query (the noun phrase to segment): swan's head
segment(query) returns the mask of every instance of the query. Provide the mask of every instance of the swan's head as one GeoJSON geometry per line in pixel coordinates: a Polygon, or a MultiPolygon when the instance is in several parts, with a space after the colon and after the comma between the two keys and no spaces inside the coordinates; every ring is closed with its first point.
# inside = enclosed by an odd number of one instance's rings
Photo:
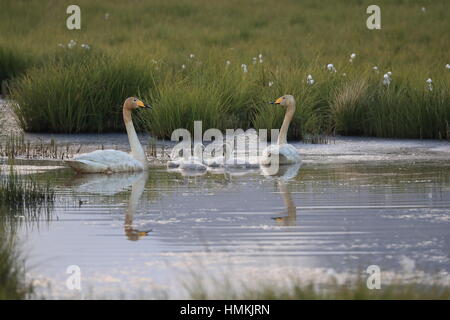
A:
{"type": "Polygon", "coordinates": [[[124,108],[130,110],[139,109],[150,108],[152,107],[148,105],[143,102],[139,99],[135,97],[130,97],[126,99],[124,104],[124,108]]]}
{"type": "Polygon", "coordinates": [[[291,106],[295,104],[295,100],[293,96],[291,95],[284,95],[280,97],[275,101],[270,103],[273,104],[274,104],[286,107],[291,105],[291,106]]]}

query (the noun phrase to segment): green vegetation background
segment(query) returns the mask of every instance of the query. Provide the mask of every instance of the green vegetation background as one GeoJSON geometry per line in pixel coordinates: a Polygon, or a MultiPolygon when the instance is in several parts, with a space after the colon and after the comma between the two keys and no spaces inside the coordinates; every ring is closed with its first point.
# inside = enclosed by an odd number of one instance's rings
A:
{"type": "Polygon", "coordinates": [[[127,96],[137,95],[154,105],[154,111],[139,114],[141,127],[159,138],[168,138],[175,128],[193,128],[193,120],[203,120],[203,128],[277,128],[281,123],[284,111],[266,103],[287,92],[296,96],[298,107],[290,132],[290,139],[301,139],[304,134],[332,133],[386,137],[423,138],[446,138],[446,127],[450,117],[450,70],[444,66],[450,62],[449,20],[449,3],[445,0],[426,0],[380,1],[382,30],[368,30],[366,26],[367,8],[373,2],[362,0],[335,1],[255,0],[182,0],[122,1],[116,0],[76,1],[81,8],[81,30],[66,30],[66,8],[72,1],[0,0],[0,80],[8,80],[9,94],[18,103],[14,108],[24,130],[39,132],[102,132],[123,130],[120,105],[127,96]],[[388,87],[382,84],[383,74],[392,71],[392,82],[388,87]],[[430,77],[433,81],[433,90],[429,91],[425,82],[430,77]],[[336,74],[327,70],[327,63],[335,64],[336,74]],[[307,85],[306,78],[311,73],[315,85],[307,85]],[[72,49],[66,46],[72,38],[77,43],[72,49]],[[352,52],[357,55],[353,62],[348,61],[352,52]],[[248,73],[243,72],[241,64],[248,65],[248,73]],[[90,50],[82,48],[80,44],[89,44],[90,50]],[[374,65],[379,68],[379,74],[373,70],[374,65]],[[264,59],[259,63],[259,53],[264,59]]]}

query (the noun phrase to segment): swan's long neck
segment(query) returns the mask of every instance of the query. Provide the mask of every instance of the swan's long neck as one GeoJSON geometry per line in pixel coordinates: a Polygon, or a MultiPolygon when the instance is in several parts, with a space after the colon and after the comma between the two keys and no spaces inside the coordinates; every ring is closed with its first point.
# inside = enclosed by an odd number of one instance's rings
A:
{"type": "Polygon", "coordinates": [[[131,154],[134,158],[140,162],[146,167],[147,165],[147,159],[143,148],[139,140],[134,127],[132,120],[131,114],[131,110],[124,107],[123,110],[123,117],[131,149],[131,154]]]}
{"type": "Polygon", "coordinates": [[[284,119],[278,137],[278,142],[277,140],[278,145],[287,144],[287,135],[289,126],[295,112],[295,102],[292,102],[287,105],[287,107],[284,119]]]}

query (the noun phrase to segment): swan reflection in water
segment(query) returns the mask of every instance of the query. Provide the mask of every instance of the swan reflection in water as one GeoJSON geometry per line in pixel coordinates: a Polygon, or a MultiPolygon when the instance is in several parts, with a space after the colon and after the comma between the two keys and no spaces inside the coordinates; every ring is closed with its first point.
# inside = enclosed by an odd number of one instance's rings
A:
{"type": "Polygon", "coordinates": [[[263,175],[270,179],[277,179],[278,190],[281,194],[287,211],[281,212],[282,216],[272,217],[278,225],[283,226],[292,226],[296,225],[296,221],[297,217],[296,207],[292,199],[290,191],[288,189],[286,182],[287,181],[296,177],[300,169],[301,163],[297,163],[292,165],[280,165],[276,174],[273,174],[271,171],[264,167],[261,167],[261,171],[263,175]]]}
{"type": "MultiPolygon", "coordinates": [[[[148,235],[152,231],[151,229],[143,230],[136,228],[133,224],[133,217],[135,213],[141,197],[145,189],[146,182],[149,174],[147,170],[139,173],[119,174],[108,175],[102,174],[96,174],[76,175],[70,184],[75,187],[74,189],[76,192],[111,196],[127,190],[131,185],[131,191],[127,207],[125,211],[124,230],[127,240],[136,241],[148,235]]],[[[82,201],[80,199],[80,206],[82,205],[82,201]]]]}

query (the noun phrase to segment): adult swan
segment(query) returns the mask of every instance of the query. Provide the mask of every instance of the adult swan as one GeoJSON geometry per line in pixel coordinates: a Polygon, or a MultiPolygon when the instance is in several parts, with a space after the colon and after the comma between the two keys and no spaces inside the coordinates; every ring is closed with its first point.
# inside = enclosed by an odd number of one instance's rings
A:
{"type": "Polygon", "coordinates": [[[272,144],[265,149],[262,154],[260,160],[260,165],[269,165],[273,162],[277,163],[281,165],[298,163],[302,161],[300,155],[295,147],[287,143],[287,135],[289,126],[292,119],[294,115],[296,107],[295,104],[295,98],[291,95],[284,95],[271,104],[279,105],[286,108],[285,116],[279,133],[277,142],[276,144],[272,144]]]}
{"type": "Polygon", "coordinates": [[[147,159],[144,150],[139,141],[133,124],[131,114],[133,109],[147,108],[151,108],[140,100],[134,97],[130,97],[125,100],[123,107],[123,118],[125,125],[131,149],[131,154],[116,150],[99,150],[89,153],[77,155],[73,159],[64,161],[72,168],[79,173],[104,173],[127,172],[133,172],[145,170],[148,166],[147,159]]]}

